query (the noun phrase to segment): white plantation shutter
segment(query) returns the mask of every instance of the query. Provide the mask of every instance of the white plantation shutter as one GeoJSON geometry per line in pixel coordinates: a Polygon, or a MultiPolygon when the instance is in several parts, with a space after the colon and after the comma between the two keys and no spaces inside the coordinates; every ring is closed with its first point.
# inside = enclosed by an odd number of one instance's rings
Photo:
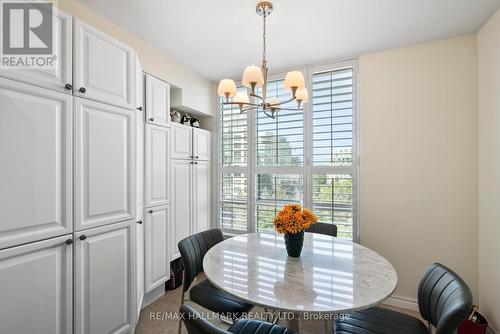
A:
{"type": "MultiPolygon", "coordinates": [[[[219,198],[218,202],[219,222],[220,227],[227,230],[246,231],[248,227],[248,192],[247,188],[248,182],[248,125],[246,113],[241,113],[238,107],[229,105],[223,105],[221,100],[221,109],[219,119],[219,198]]],[[[238,87],[238,91],[246,91],[245,87],[238,87]]]]}
{"type": "Polygon", "coordinates": [[[352,67],[316,72],[312,76],[312,192],[312,207],[321,222],[337,224],[338,230],[338,236],[342,238],[354,239],[354,198],[356,167],[354,161],[354,88],[354,71],[352,67]]]}

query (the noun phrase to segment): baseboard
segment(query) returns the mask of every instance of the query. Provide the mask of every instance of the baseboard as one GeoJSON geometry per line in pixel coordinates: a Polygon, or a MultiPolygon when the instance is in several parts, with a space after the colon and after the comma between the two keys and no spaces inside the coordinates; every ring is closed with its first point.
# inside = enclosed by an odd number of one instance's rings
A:
{"type": "Polygon", "coordinates": [[[496,329],[491,326],[489,326],[488,331],[487,333],[490,334],[497,334],[499,333],[496,329]]]}
{"type": "Polygon", "coordinates": [[[417,312],[419,312],[419,309],[417,300],[415,299],[394,295],[389,298],[382,303],[386,305],[397,307],[417,312]]]}
{"type": "Polygon", "coordinates": [[[146,308],[149,305],[161,297],[165,294],[165,286],[166,285],[162,284],[160,286],[154,289],[148,293],[144,294],[142,305],[142,309],[146,308]]]}

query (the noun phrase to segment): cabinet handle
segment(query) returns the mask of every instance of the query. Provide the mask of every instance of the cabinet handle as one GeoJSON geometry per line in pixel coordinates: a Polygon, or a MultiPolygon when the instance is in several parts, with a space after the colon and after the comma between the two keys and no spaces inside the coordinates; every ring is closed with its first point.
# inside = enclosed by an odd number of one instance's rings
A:
{"type": "Polygon", "coordinates": [[[195,165],[199,164],[197,163],[199,162],[194,162],[195,165]]]}
{"type": "Polygon", "coordinates": [[[82,235],[78,238],[83,241],[84,240],[87,238],[86,235],[82,234],[84,235],[82,235]]]}
{"type": "Polygon", "coordinates": [[[153,210],[149,210],[148,213],[152,214],[154,211],[153,210]]]}
{"type": "Polygon", "coordinates": [[[143,110],[142,106],[141,106],[137,108],[137,110],[142,111],[143,110]]]}
{"type": "Polygon", "coordinates": [[[144,221],[141,220],[137,221],[137,224],[143,224],[143,222],[144,221]]]}
{"type": "Polygon", "coordinates": [[[73,86],[70,84],[66,84],[65,87],[66,90],[72,90],[73,86]]]}
{"type": "Polygon", "coordinates": [[[86,92],[86,88],[82,87],[80,87],[79,92],[84,93],[86,92]]]}
{"type": "Polygon", "coordinates": [[[195,157],[192,155],[189,157],[192,159],[195,157]]]}
{"type": "Polygon", "coordinates": [[[65,242],[66,245],[71,245],[73,242],[73,240],[71,239],[67,239],[65,242]]]}
{"type": "Polygon", "coordinates": [[[153,122],[154,120],[153,116],[152,118],[149,118],[149,121],[153,122]]]}
{"type": "Polygon", "coordinates": [[[200,156],[195,156],[196,159],[200,158],[198,157],[200,156]]]}
{"type": "Polygon", "coordinates": [[[190,161],[190,164],[194,164],[194,162],[192,161],[190,161]]]}

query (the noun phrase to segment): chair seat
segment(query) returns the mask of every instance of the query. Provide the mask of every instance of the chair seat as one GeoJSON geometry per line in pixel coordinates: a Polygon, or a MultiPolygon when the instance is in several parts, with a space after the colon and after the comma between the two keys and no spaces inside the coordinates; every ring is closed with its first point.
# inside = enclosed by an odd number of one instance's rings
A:
{"type": "Polygon", "coordinates": [[[419,334],[428,334],[427,328],[421,320],[408,315],[391,310],[379,307],[374,307],[364,310],[355,312],[343,320],[336,320],[334,327],[334,334],[419,334]]]}
{"type": "Polygon", "coordinates": [[[235,319],[239,318],[244,313],[249,311],[254,306],[217,288],[209,281],[206,279],[201,282],[190,289],[190,300],[207,309],[216,312],[228,314],[228,317],[235,319]]]}
{"type": "Polygon", "coordinates": [[[235,322],[228,330],[230,332],[236,334],[296,334],[291,330],[282,326],[256,320],[240,319],[235,322]]]}

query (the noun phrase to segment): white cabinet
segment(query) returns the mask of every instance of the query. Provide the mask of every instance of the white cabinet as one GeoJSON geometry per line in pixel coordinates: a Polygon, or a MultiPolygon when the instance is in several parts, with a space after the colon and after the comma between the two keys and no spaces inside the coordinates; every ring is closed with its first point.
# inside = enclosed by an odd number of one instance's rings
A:
{"type": "Polygon", "coordinates": [[[146,207],[150,207],[167,204],[170,200],[170,153],[170,129],[168,128],[146,124],[145,166],[145,197],[146,207]]]}
{"type": "Polygon", "coordinates": [[[170,126],[170,86],[169,84],[150,75],[145,74],[146,94],[146,121],[149,123],[161,126],[170,126]]]}
{"type": "Polygon", "coordinates": [[[144,111],[144,76],[142,71],[142,67],[139,61],[139,59],[137,53],[135,55],[136,62],[135,60],[135,64],[136,78],[135,76],[136,83],[135,88],[136,86],[136,95],[135,99],[136,105],[136,109],[140,111],[144,111]]]}
{"type": "Polygon", "coordinates": [[[137,221],[136,226],[136,323],[138,321],[143,300],[145,291],[145,247],[144,220],[143,213],[141,212],[136,216],[137,221]]]}
{"type": "Polygon", "coordinates": [[[135,51],[130,47],[112,38],[98,30],[76,19],[74,19],[74,28],[74,94],[78,96],[130,109],[136,109],[135,97],[136,93],[135,86],[135,51]]]}
{"type": "Polygon", "coordinates": [[[211,178],[210,165],[210,161],[195,161],[192,168],[192,204],[191,208],[192,216],[192,233],[196,233],[204,231],[210,228],[211,202],[211,191],[210,182],[211,178]]]}
{"type": "Polygon", "coordinates": [[[193,155],[195,160],[211,160],[211,133],[205,130],[196,128],[192,128],[193,144],[193,155]]]}
{"type": "Polygon", "coordinates": [[[192,127],[176,123],[172,123],[171,126],[172,135],[171,146],[171,159],[192,159],[193,156],[192,151],[192,127]]]}
{"type": "Polygon", "coordinates": [[[122,222],[81,232],[75,234],[75,329],[74,334],[123,334],[132,332],[135,320],[135,289],[136,285],[135,278],[135,221],[122,222]]]}
{"type": "Polygon", "coordinates": [[[156,208],[150,209],[145,213],[144,221],[145,227],[145,291],[149,292],[167,281],[170,275],[170,260],[168,244],[169,244],[170,214],[168,205],[156,208]]]}
{"type": "Polygon", "coordinates": [[[178,250],[178,242],[191,234],[191,206],[191,197],[192,193],[191,186],[191,170],[194,162],[187,160],[171,160],[172,202],[172,218],[171,233],[170,254],[172,260],[181,256],[178,250]]]}
{"type": "Polygon", "coordinates": [[[75,209],[75,230],[79,231],[84,229],[127,220],[135,217],[136,210],[135,195],[135,113],[130,111],[100,103],[82,99],[75,98],[75,209]]]}
{"type": "Polygon", "coordinates": [[[0,188],[0,249],[3,248],[70,233],[73,227],[72,220],[72,97],[66,94],[34,87],[20,82],[0,78],[0,151],[1,159],[0,188]]]}
{"type": "Polygon", "coordinates": [[[72,291],[72,245],[64,243],[70,236],[63,236],[4,250],[0,251],[0,314],[1,332],[11,334],[26,334],[30,333],[45,334],[67,334],[72,333],[73,302],[72,291]]]}
{"type": "Polygon", "coordinates": [[[72,85],[73,81],[72,76],[72,17],[57,9],[57,16],[54,21],[53,32],[53,51],[55,58],[53,61],[53,67],[45,69],[0,69],[0,76],[2,76],[61,92],[72,94],[72,85]]]}
{"type": "Polygon", "coordinates": [[[136,174],[136,212],[143,212],[144,208],[144,167],[145,161],[144,144],[145,140],[144,133],[144,111],[137,110],[136,115],[136,174]]]}

